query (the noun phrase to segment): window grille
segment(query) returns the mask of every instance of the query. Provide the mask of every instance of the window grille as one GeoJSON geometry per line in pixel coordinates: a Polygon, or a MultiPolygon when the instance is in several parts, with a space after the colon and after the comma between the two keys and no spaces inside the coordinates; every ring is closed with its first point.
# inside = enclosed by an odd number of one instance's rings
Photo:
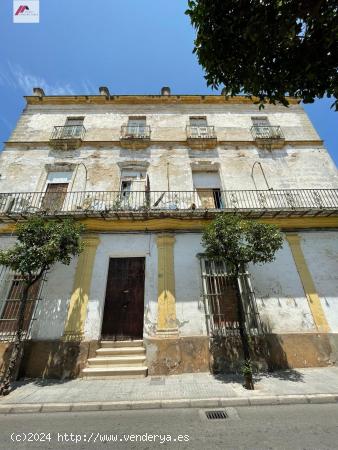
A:
{"type": "Polygon", "coordinates": [[[245,269],[240,273],[237,280],[231,275],[227,269],[225,261],[219,260],[212,260],[203,256],[200,258],[201,266],[202,284],[204,305],[207,325],[209,335],[220,335],[222,336],[239,334],[238,310],[236,288],[237,282],[245,318],[245,325],[246,329],[249,334],[259,334],[261,327],[254,292],[251,284],[250,275],[245,269]]]}
{"type": "MultiPolygon", "coordinates": [[[[0,341],[13,341],[17,330],[19,309],[21,296],[23,292],[24,284],[23,278],[18,274],[16,274],[6,268],[2,267],[0,270],[0,341]]],[[[29,289],[28,298],[25,309],[24,318],[22,340],[29,340],[32,326],[36,317],[37,306],[40,299],[44,282],[44,276],[29,289]]]]}

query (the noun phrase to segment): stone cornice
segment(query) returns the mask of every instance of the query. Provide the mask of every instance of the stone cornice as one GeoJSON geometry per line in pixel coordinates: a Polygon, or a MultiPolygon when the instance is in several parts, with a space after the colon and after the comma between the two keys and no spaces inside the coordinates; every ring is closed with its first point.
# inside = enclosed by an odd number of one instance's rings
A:
{"type": "MultiPolygon", "coordinates": [[[[168,96],[156,95],[112,95],[108,97],[101,95],[88,95],[66,96],[54,96],[45,96],[41,97],[35,96],[24,96],[28,105],[47,104],[61,105],[86,104],[96,104],[100,105],[111,104],[254,104],[258,102],[258,98],[253,98],[251,99],[245,96],[226,97],[222,95],[172,95],[168,96]]],[[[288,99],[290,105],[295,105],[300,103],[301,99],[290,97],[288,99]]]]}

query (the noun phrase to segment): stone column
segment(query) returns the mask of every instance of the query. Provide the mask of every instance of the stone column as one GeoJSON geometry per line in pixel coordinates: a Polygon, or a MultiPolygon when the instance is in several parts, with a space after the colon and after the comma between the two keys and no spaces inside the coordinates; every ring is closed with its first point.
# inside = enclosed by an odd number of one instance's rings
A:
{"type": "Polygon", "coordinates": [[[321,303],[320,299],[316,291],[315,285],[308,267],[303,253],[301,248],[300,237],[297,233],[287,233],[286,238],[289,244],[303,288],[316,326],[319,332],[329,332],[330,328],[326,319],[321,303]]]}
{"type": "Polygon", "coordinates": [[[87,309],[91,284],[93,268],[97,248],[100,241],[99,237],[95,235],[88,235],[83,238],[84,246],[84,250],[79,256],[74,280],[73,291],[70,301],[68,310],[63,339],[67,341],[78,341],[83,339],[85,322],[87,314],[87,309]]]}
{"type": "Polygon", "coordinates": [[[178,335],[178,331],[176,319],[175,279],[174,268],[174,254],[173,254],[175,239],[175,235],[165,233],[157,236],[158,262],[158,300],[157,323],[157,335],[165,335],[174,336],[178,335]]]}

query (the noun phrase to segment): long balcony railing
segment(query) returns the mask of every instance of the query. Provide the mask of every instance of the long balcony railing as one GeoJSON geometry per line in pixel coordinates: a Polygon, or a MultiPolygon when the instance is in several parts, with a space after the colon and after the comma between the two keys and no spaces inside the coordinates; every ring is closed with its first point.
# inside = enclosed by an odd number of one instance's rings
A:
{"type": "Polygon", "coordinates": [[[293,216],[338,215],[338,189],[251,190],[239,190],[221,191],[217,189],[205,189],[194,191],[132,191],[128,192],[114,191],[46,192],[0,193],[0,218],[38,214],[48,216],[66,216],[70,215],[87,216],[113,216],[126,214],[169,215],[183,214],[196,215],[208,212],[241,212],[251,217],[270,216],[293,216]]]}

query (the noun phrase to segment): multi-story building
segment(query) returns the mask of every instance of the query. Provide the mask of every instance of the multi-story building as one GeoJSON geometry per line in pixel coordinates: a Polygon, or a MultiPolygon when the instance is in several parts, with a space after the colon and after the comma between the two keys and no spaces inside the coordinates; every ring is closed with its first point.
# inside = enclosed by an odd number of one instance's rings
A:
{"type": "MultiPolygon", "coordinates": [[[[5,249],[14,243],[16,223],[36,214],[48,218],[72,217],[86,226],[84,252],[68,266],[56,265],[35,289],[26,311],[26,347],[22,372],[27,376],[46,376],[50,377],[167,374],[230,368],[236,358],[237,321],[234,288],[227,275],[225,266],[206,259],[201,244],[201,231],[218,213],[241,213],[249,219],[278,225],[284,234],[285,241],[274,262],[261,266],[249,266],[239,281],[249,329],[257,335],[257,360],[271,367],[298,367],[334,364],[338,353],[338,180],[335,166],[298,100],[290,99],[290,107],[267,105],[262,111],[247,97],[228,98],[223,95],[171,95],[169,88],[163,88],[160,95],[111,95],[107,88],[100,88],[99,95],[48,96],[37,87],[33,96],[26,96],[27,105],[1,154],[0,203],[0,246],[5,249]]],[[[0,306],[0,355],[4,360],[15,326],[22,281],[18,275],[3,269],[1,273],[0,306]]]]}

